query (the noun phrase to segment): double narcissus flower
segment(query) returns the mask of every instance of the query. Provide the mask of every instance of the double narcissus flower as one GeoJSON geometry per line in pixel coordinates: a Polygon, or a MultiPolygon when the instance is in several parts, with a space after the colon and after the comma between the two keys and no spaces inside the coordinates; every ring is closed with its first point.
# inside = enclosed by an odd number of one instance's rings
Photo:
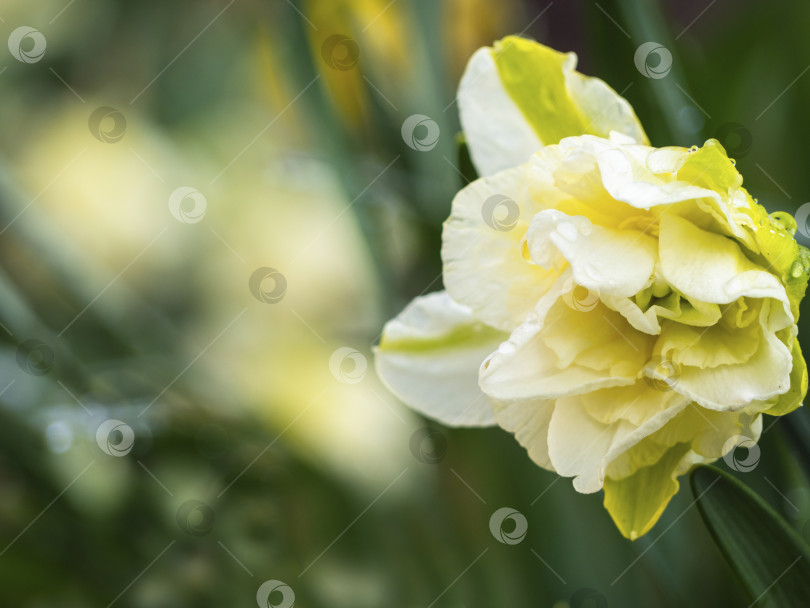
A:
{"type": "Polygon", "coordinates": [[[575,72],[576,58],[521,38],[510,37],[473,55],[460,84],[458,102],[469,151],[481,177],[458,193],[444,227],[442,253],[446,291],[419,297],[386,326],[377,353],[378,374],[396,395],[419,412],[452,426],[499,425],[514,434],[536,464],[570,478],[582,494],[604,490],[606,507],[622,534],[634,540],[651,529],[678,488],[677,478],[696,464],[714,461],[735,447],[740,436],[757,441],[762,430],[762,414],[783,415],[799,406],[807,390],[807,369],[796,338],[799,303],[807,287],[810,252],[794,241],[795,222],[788,214],[768,214],[742,187],[742,178],[718,141],[710,140],[701,148],[652,148],[630,105],[602,81],[575,72]]]}

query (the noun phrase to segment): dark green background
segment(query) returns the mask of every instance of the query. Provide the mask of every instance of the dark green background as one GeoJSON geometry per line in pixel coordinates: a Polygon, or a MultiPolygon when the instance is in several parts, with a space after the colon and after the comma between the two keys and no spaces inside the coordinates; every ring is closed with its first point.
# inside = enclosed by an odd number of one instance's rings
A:
{"type": "MultiPolygon", "coordinates": [[[[13,331],[22,320],[55,349],[55,363],[30,392],[0,407],[0,552],[0,588],[0,605],[29,608],[109,606],[254,606],[256,590],[265,579],[279,579],[293,587],[299,607],[519,607],[748,606],[696,512],[686,483],[651,533],[633,543],[622,538],[601,505],[601,495],[576,495],[570,483],[534,466],[512,437],[500,430],[451,430],[433,426],[446,449],[435,465],[419,461],[405,441],[390,448],[413,479],[409,491],[386,493],[365,512],[387,482],[362,489],[290,447],[285,436],[262,452],[280,430],[246,410],[230,406],[186,378],[171,388],[182,398],[143,418],[136,418],[145,398],[166,385],[189,360],[181,348],[189,323],[206,305],[196,290],[207,274],[193,266],[137,284],[122,316],[101,299],[57,345],[52,338],[88,301],[76,287],[76,278],[96,271],[82,265],[68,236],[42,231],[33,213],[0,236],[0,320],[13,331]],[[80,395],[93,393],[116,417],[134,424],[139,438],[132,453],[105,466],[122,484],[115,508],[83,509],[59,496],[67,484],[43,436],[42,418],[57,407],[58,380],[80,395]],[[174,516],[180,501],[170,501],[137,464],[197,478],[232,479],[261,452],[261,456],[220,502],[207,501],[215,518],[200,537],[186,532],[174,516]],[[501,506],[514,507],[529,519],[528,537],[515,547],[497,543],[487,528],[490,515],[501,506]],[[335,539],[323,558],[301,576],[302,570],[335,539]],[[143,572],[166,546],[167,553],[143,572]],[[244,570],[222,545],[244,562],[244,570]]],[[[294,94],[322,72],[318,85],[279,123],[292,148],[318,155],[351,200],[379,292],[375,316],[333,332],[328,342],[361,344],[367,356],[382,324],[417,294],[438,289],[440,226],[462,181],[454,168],[458,122],[452,100],[462,65],[448,49],[460,14],[475,24],[476,3],[399,0],[381,18],[403,19],[402,38],[418,84],[404,99],[389,91],[390,104],[370,89],[383,59],[364,46],[363,25],[351,21],[313,31],[301,15],[320,2],[239,0],[150,90],[139,106],[167,139],[184,138],[203,150],[223,145],[198,123],[220,113],[238,114],[247,79],[278,79],[294,94]],[[361,58],[347,73],[369,75],[359,80],[367,106],[357,122],[348,121],[331,86],[346,86],[348,75],[323,73],[319,44],[333,32],[357,39],[361,58]],[[417,111],[438,121],[443,136],[437,149],[421,154],[405,146],[398,132],[403,119],[417,111]],[[284,72],[252,73],[237,66],[266,44],[284,72]],[[398,166],[368,189],[369,182],[398,154],[398,166]],[[398,237],[415,243],[404,260],[393,244],[398,237]]],[[[810,199],[808,100],[810,96],[810,4],[786,0],[693,2],[557,2],[504,3],[494,24],[483,14],[471,37],[479,46],[520,30],[555,48],[579,53],[581,70],[625,91],[655,145],[694,145],[735,128],[725,140],[750,192],[771,210],[794,211],[810,199]],[[642,77],[632,62],[636,47],[649,40],[660,42],[674,54],[673,72],[659,81],[642,77]]],[[[95,95],[126,111],[134,80],[140,82],[169,62],[227,2],[104,1],[78,2],[59,19],[71,20],[37,69],[25,69],[3,50],[8,71],[0,76],[0,224],[6,225],[36,192],[26,191],[18,160],[40,123],[73,100],[48,66],[85,95],[95,95]]],[[[800,463],[807,462],[806,413],[802,410],[775,424],[766,419],[759,466],[742,477],[800,530],[810,517],[810,489],[800,463]]],[[[2,333],[1,385],[21,375],[15,355],[24,336],[2,333]]],[[[66,3],[37,2],[29,23],[48,33],[48,20],[66,3]]],[[[17,26],[10,15],[27,14],[17,6],[1,14],[3,37],[17,26]]],[[[296,205],[268,194],[266,205],[296,205]]],[[[260,125],[279,114],[269,103],[260,125]]]]}

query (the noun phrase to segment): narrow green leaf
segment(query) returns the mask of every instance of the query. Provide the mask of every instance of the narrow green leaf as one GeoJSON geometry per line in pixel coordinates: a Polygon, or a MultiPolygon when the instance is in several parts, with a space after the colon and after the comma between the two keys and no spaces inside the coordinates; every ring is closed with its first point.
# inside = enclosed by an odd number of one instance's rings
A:
{"type": "Polygon", "coordinates": [[[476,180],[479,177],[471,159],[466,139],[463,133],[459,132],[456,137],[458,166],[460,173],[465,181],[464,185],[476,180]]]}
{"type": "Polygon", "coordinates": [[[690,479],[700,513],[715,541],[752,600],[751,606],[762,608],[806,608],[810,595],[810,548],[789,524],[749,488],[730,475],[713,467],[702,466],[695,469],[690,479]]]}

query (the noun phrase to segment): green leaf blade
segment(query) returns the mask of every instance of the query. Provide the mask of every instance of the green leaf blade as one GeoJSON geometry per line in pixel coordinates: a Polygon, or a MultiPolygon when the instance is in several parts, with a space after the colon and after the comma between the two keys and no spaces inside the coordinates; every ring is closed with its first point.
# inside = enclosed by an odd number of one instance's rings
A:
{"type": "Polygon", "coordinates": [[[698,508],[705,523],[721,551],[752,600],[751,607],[766,608],[778,608],[806,607],[810,598],[810,548],[789,524],[749,488],[730,475],[714,467],[700,466],[692,473],[690,480],[698,508]]]}

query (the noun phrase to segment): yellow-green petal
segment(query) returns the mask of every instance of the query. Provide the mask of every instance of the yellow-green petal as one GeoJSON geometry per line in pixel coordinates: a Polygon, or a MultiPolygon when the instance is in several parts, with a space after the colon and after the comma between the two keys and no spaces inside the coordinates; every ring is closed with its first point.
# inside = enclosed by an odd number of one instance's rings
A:
{"type": "Polygon", "coordinates": [[[574,53],[561,53],[531,40],[510,35],[496,43],[492,51],[500,78],[508,92],[544,145],[554,144],[566,137],[588,134],[608,137],[613,130],[631,137],[636,143],[647,143],[647,138],[630,105],[611,88],[599,79],[586,77],[575,71],[577,59],[574,53]]]}
{"type": "Polygon", "coordinates": [[[785,287],[794,319],[798,320],[799,304],[805,293],[810,275],[810,252],[795,240],[796,223],[793,217],[783,212],[776,212],[769,215],[766,209],[755,201],[742,186],[742,178],[720,143],[710,138],[699,150],[687,156],[677,173],[678,180],[705,188],[726,196],[733,204],[704,199],[700,204],[717,222],[717,228],[734,238],[750,250],[752,258],[778,277],[785,287]]]}
{"type": "Polygon", "coordinates": [[[632,475],[620,480],[606,478],[604,485],[604,505],[622,534],[633,541],[648,532],[658,520],[672,497],[677,493],[679,486],[676,475],[682,459],[689,451],[689,443],[679,443],[669,449],[655,464],[640,468],[632,475]]]}
{"type": "Polygon", "coordinates": [[[789,413],[801,406],[808,389],[808,375],[807,366],[802,354],[798,340],[793,339],[792,352],[793,365],[790,376],[790,387],[788,391],[778,397],[775,404],[763,413],[775,416],[781,416],[789,413]]]}
{"type": "Polygon", "coordinates": [[[612,131],[623,134],[636,143],[647,143],[647,138],[630,104],[600,79],[584,76],[575,70],[577,59],[574,53],[563,54],[530,40],[511,36],[495,43],[493,47],[480,49],[471,58],[459,85],[458,98],[460,119],[468,144],[471,157],[480,176],[487,176],[526,162],[533,154],[544,146],[555,144],[565,137],[589,134],[608,137],[612,131]]]}

